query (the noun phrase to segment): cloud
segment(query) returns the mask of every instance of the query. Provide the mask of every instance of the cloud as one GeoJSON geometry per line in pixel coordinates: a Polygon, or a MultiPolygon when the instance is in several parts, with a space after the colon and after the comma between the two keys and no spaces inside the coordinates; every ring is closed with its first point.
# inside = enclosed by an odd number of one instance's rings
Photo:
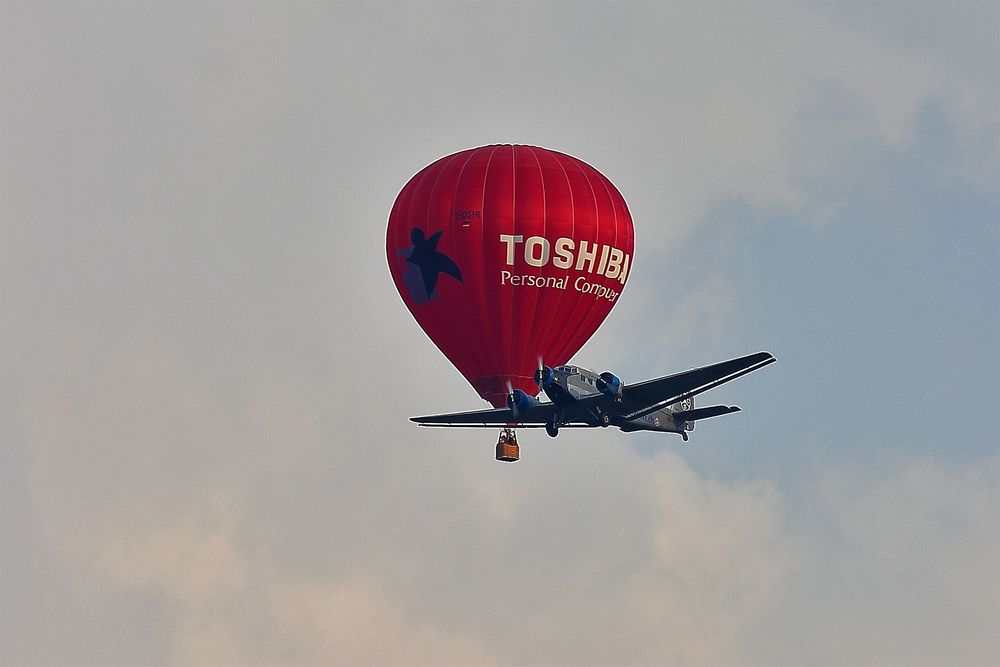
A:
{"type": "Polygon", "coordinates": [[[311,583],[299,585],[281,585],[270,592],[271,604],[277,632],[287,644],[291,662],[298,664],[445,664],[486,665],[498,662],[475,640],[451,636],[435,628],[434,621],[404,613],[375,582],[361,576],[333,586],[317,586],[311,583]]]}
{"type": "Polygon", "coordinates": [[[995,491],[1000,480],[1000,457],[993,456],[972,465],[948,465],[925,460],[898,461],[883,474],[877,462],[861,470],[852,466],[824,470],[800,498],[801,506],[791,510],[798,564],[787,572],[783,597],[774,606],[756,654],[762,662],[793,662],[815,664],[981,665],[994,663],[1000,656],[1000,624],[994,611],[1000,604],[1000,578],[994,565],[1000,557],[1000,502],[995,491]],[[798,638],[779,647],[763,645],[778,636],[798,638]]]}
{"type": "MultiPolygon", "coordinates": [[[[100,609],[120,600],[153,609],[165,648],[157,662],[189,664],[584,664],[883,663],[990,662],[997,654],[990,619],[998,588],[993,565],[1000,549],[995,491],[1000,461],[949,467],[930,461],[905,461],[880,469],[826,468],[789,494],[765,478],[726,481],[696,472],[675,452],[637,456],[624,435],[567,433],[555,442],[524,435],[524,461],[512,467],[494,463],[485,434],[412,431],[392,421],[368,423],[365,441],[320,436],[315,403],[281,386],[216,394],[213,371],[179,357],[177,342],[139,334],[102,346],[99,340],[75,330],[62,351],[37,362],[38,378],[60,377],[58,390],[44,380],[24,394],[16,419],[26,438],[22,469],[32,492],[30,511],[57,569],[88,583],[87,601],[100,609]],[[407,442],[426,457],[405,456],[407,442]]],[[[79,658],[78,645],[19,653],[29,663],[67,664],[79,658]]],[[[59,577],[35,593],[59,596],[59,577]]],[[[49,623],[73,623],[56,615],[49,623]]]]}
{"type": "Polygon", "coordinates": [[[145,597],[174,610],[169,634],[174,655],[164,657],[167,662],[190,665],[240,664],[352,665],[357,664],[495,664],[476,639],[455,636],[436,627],[436,619],[407,613],[380,584],[377,575],[351,573],[342,578],[297,581],[253,558],[253,553],[236,545],[238,534],[197,528],[189,517],[174,526],[133,527],[109,538],[102,550],[94,573],[109,581],[109,590],[128,595],[145,597]]]}
{"type": "Polygon", "coordinates": [[[735,664],[745,659],[742,653],[743,635],[772,604],[782,585],[782,578],[796,558],[784,526],[784,502],[777,490],[768,482],[726,483],[700,478],[676,460],[657,476],[652,492],[657,508],[652,534],[656,552],[642,570],[631,575],[637,614],[646,624],[656,652],[644,656],[640,662],[670,662],[680,664],[735,664]]]}
{"type": "MultiPolygon", "coordinates": [[[[701,480],[674,454],[651,460],[630,455],[622,442],[571,460],[556,487],[546,471],[569,452],[529,447],[545,466],[520,470],[493,463],[488,442],[471,451],[475,459],[446,457],[438,436],[389,423],[369,425],[369,445],[318,436],[312,404],[280,387],[256,387],[234,393],[213,388],[214,371],[182,358],[180,342],[137,331],[107,340],[77,328],[34,364],[40,373],[27,382],[16,420],[28,443],[22,469],[30,483],[32,514],[58,569],[98,585],[87,596],[97,607],[123,598],[156,609],[169,661],[185,664],[359,664],[461,664],[653,662],[668,658],[706,665],[736,655],[739,624],[761,613],[776,583],[756,566],[784,562],[779,497],[768,483],[730,484],[701,480]],[[381,447],[407,441],[421,444],[429,459],[388,458],[381,447]],[[613,497],[602,497],[598,481],[605,470],[616,470],[613,497]]],[[[71,662],[74,646],[31,654],[55,664],[71,662]]]]}
{"type": "Polygon", "coordinates": [[[129,533],[112,537],[101,549],[100,558],[103,566],[113,579],[130,588],[151,588],[190,605],[196,605],[223,593],[241,589],[245,584],[246,566],[237,555],[229,536],[219,533],[203,533],[190,524],[155,528],[151,535],[129,533]]]}
{"type": "MultiPolygon", "coordinates": [[[[786,235],[830,221],[841,202],[881,193],[878,171],[888,157],[920,164],[955,197],[987,188],[997,163],[995,40],[996,8],[641,5],[531,5],[89,6],[21,4],[4,10],[3,177],[3,501],[4,661],[27,664],[682,664],[995,663],[997,650],[997,460],[904,459],[861,469],[839,457],[820,473],[804,464],[821,445],[859,451],[840,419],[826,419],[799,444],[778,419],[767,430],[790,454],[780,469],[736,464],[727,478],[710,461],[764,458],[751,428],[723,442],[708,425],[688,450],[673,441],[601,432],[522,436],[523,461],[512,467],[492,462],[493,432],[417,430],[404,419],[411,414],[472,407],[477,400],[399,304],[384,266],[384,223],[394,194],[412,173],[441,154],[492,141],[534,142],[580,155],[611,177],[631,203],[641,247],[624,301],[584,354],[632,379],[713,358],[710,348],[750,352],[741,317],[797,295],[787,284],[762,297],[741,290],[746,259],[727,226],[710,224],[719,211],[750,209],[732,225],[788,217],[786,235]]],[[[767,400],[785,406],[803,400],[803,377],[783,377],[767,400]]],[[[850,351],[828,344],[831,383],[869,341],[860,336],[850,351]]],[[[891,290],[878,315],[906,323],[891,290]]],[[[767,338],[803,314],[783,309],[767,338]]],[[[871,445],[877,453],[905,449],[900,437],[871,445]]],[[[846,306],[828,315],[859,330],[846,306]]]]}

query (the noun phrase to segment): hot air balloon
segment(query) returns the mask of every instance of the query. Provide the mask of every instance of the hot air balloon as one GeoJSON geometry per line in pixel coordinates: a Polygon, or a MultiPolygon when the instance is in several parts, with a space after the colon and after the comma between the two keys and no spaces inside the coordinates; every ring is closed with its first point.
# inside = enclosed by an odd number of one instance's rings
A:
{"type": "Polygon", "coordinates": [[[623,196],[605,176],[579,159],[551,150],[525,145],[490,145],[458,152],[435,161],[415,174],[398,194],[389,216],[386,244],[387,261],[397,290],[418,324],[483,399],[501,408],[515,389],[534,396],[538,391],[534,376],[538,367],[564,365],[592,335],[619,299],[630,272],[634,243],[632,220],[623,196]]]}

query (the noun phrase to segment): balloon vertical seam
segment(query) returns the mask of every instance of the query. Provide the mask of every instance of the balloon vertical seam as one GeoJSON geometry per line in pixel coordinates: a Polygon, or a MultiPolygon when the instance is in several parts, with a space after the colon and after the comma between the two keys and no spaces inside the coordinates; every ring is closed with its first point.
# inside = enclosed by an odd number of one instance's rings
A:
{"type": "MultiPolygon", "coordinates": [[[[534,160],[538,170],[538,177],[541,188],[542,202],[541,231],[540,235],[544,238],[548,238],[546,233],[547,229],[548,215],[545,193],[545,183],[544,172],[537,154],[533,147],[524,147],[534,160]]],[[[539,300],[546,298],[547,294],[536,292],[530,313],[527,314],[526,321],[533,324],[535,318],[534,316],[537,309],[539,300]]],[[[534,356],[537,356],[537,352],[533,353],[522,348],[519,353],[527,365],[534,356]]],[[[529,331],[525,338],[529,340],[535,340],[535,337],[531,336],[529,331]]]]}
{"type": "MultiPolygon", "coordinates": [[[[466,158],[458,172],[456,177],[451,199],[451,207],[449,217],[450,232],[452,248],[452,257],[457,256],[458,246],[458,236],[455,224],[456,201],[461,184],[463,175],[467,166],[472,159],[476,151],[473,150],[464,152],[466,158]]],[[[470,320],[466,317],[463,322],[463,329],[469,334],[470,328],[474,328],[478,329],[478,326],[470,326],[470,320]]],[[[475,364],[475,357],[470,362],[475,364]]],[[[464,153],[460,153],[455,156],[456,158],[464,153]]],[[[450,166],[451,160],[446,166],[450,166]]],[[[479,320],[481,326],[482,317],[479,320]]],[[[481,332],[475,331],[476,335],[481,332]]],[[[479,367],[477,366],[477,372],[479,372],[479,367]]]]}
{"type": "MultiPolygon", "coordinates": [[[[489,183],[490,168],[494,157],[501,146],[495,145],[491,148],[483,173],[482,203],[481,208],[483,217],[482,256],[487,258],[489,251],[490,240],[485,232],[487,222],[486,217],[487,187],[489,183]]],[[[486,326],[497,326],[490,316],[490,308],[487,300],[490,287],[488,273],[484,269],[482,273],[483,279],[483,287],[479,293],[482,310],[485,316],[486,326]]],[[[489,350],[490,360],[489,368],[496,368],[499,364],[495,362],[503,356],[496,356],[502,353],[498,350],[489,350]]]]}
{"type": "MultiPolygon", "coordinates": [[[[428,193],[425,217],[425,225],[429,231],[431,227],[432,217],[431,213],[433,204],[436,200],[435,195],[442,177],[449,169],[451,165],[462,153],[457,153],[446,157],[441,161],[436,162],[435,177],[430,189],[428,193]]],[[[457,361],[461,361],[463,366],[468,367],[468,359],[463,345],[454,346],[457,359],[452,361],[453,365],[459,368],[457,361]]],[[[449,234],[453,234],[453,230],[447,224],[444,228],[449,234]]]]}
{"type": "MultiPolygon", "coordinates": [[[[596,243],[600,233],[600,213],[595,189],[588,172],[589,166],[581,161],[576,160],[575,165],[587,184],[590,192],[593,205],[594,216],[597,233],[597,237],[594,242],[596,243]]],[[[560,350],[560,357],[569,357],[583,345],[583,342],[577,343],[579,335],[574,335],[565,340],[560,350]],[[566,350],[572,350],[572,352],[566,352],[566,350]]],[[[590,309],[586,307],[585,302],[581,302],[574,309],[574,315],[582,310],[586,313],[579,321],[589,321],[590,309]]],[[[597,303],[595,299],[593,303],[597,303]]]]}
{"type": "MultiPolygon", "coordinates": [[[[595,205],[596,203],[596,188],[593,182],[592,177],[596,178],[603,187],[606,194],[611,205],[614,226],[617,226],[617,211],[614,205],[615,199],[608,190],[606,180],[604,176],[595,170],[590,169],[587,174],[587,178],[595,192],[595,205]]],[[[586,312],[584,322],[590,323],[595,317],[595,311],[598,312],[606,305],[599,299],[594,299],[586,312]]],[[[600,243],[603,231],[607,226],[606,215],[602,216],[598,207],[597,216],[598,221],[597,234],[597,242],[600,243]]],[[[609,306],[604,313],[604,317],[611,311],[609,306]]],[[[617,229],[614,229],[615,235],[617,239],[617,229]]]]}
{"type": "MultiPolygon", "coordinates": [[[[510,219],[511,217],[511,234],[516,235],[517,231],[517,218],[516,214],[517,190],[517,146],[510,145],[511,163],[511,190],[512,188],[510,219]]],[[[516,358],[515,353],[516,338],[514,334],[516,330],[515,314],[517,310],[515,304],[517,296],[513,294],[508,303],[509,309],[505,321],[509,323],[507,359],[512,360],[516,358]]]]}
{"type": "MultiPolygon", "coordinates": [[[[570,180],[563,161],[567,157],[560,153],[553,152],[552,157],[559,166],[566,181],[567,191],[569,195],[570,211],[569,221],[570,223],[570,238],[575,238],[576,213],[571,180],[570,180]]],[[[549,319],[543,335],[539,340],[543,341],[548,341],[553,328],[556,323],[556,317],[561,311],[562,304],[567,294],[566,290],[559,290],[555,298],[555,305],[550,311],[551,318],[549,319]]],[[[563,362],[558,356],[545,362],[550,364],[554,363],[558,364],[563,362]]],[[[529,359],[535,362],[535,358],[540,355],[541,351],[536,351],[534,356],[529,359]]],[[[542,179],[544,185],[544,173],[542,179]]]]}

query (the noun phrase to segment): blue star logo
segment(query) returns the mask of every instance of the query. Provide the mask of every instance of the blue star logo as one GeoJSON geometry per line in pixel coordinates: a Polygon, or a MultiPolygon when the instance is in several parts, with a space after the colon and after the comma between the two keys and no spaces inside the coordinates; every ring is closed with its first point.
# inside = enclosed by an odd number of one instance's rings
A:
{"type": "Polygon", "coordinates": [[[440,274],[445,273],[462,283],[462,276],[458,267],[451,258],[436,249],[444,231],[439,231],[427,238],[421,229],[414,227],[411,231],[411,240],[413,244],[406,259],[409,266],[403,277],[408,290],[416,303],[422,303],[434,298],[440,274]]]}

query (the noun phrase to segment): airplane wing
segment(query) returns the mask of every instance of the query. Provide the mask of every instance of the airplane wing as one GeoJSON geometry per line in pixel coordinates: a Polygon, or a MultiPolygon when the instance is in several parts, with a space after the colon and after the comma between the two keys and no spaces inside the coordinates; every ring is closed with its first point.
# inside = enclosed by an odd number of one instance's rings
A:
{"type": "Polygon", "coordinates": [[[520,410],[516,419],[510,408],[502,408],[436,415],[410,418],[416,423],[428,426],[482,426],[501,427],[516,423],[521,426],[536,427],[544,426],[551,417],[555,409],[554,405],[550,403],[542,403],[525,410],[520,410]]]}
{"type": "Polygon", "coordinates": [[[777,361],[769,352],[759,352],[746,356],[631,385],[625,385],[622,389],[623,412],[626,419],[634,419],[651,413],[659,409],[673,404],[685,398],[694,396],[777,361]]]}
{"type": "MultiPolygon", "coordinates": [[[[643,416],[688,397],[696,395],[774,362],[775,358],[768,351],[759,353],[623,387],[620,412],[625,419],[630,420],[643,416]]],[[[543,427],[559,407],[552,403],[542,403],[525,410],[520,410],[516,418],[510,408],[502,408],[427,416],[410,418],[416,423],[426,426],[503,427],[513,423],[523,427],[543,427]]],[[[571,405],[562,406],[563,427],[571,427],[577,424],[584,425],[598,419],[597,411],[609,411],[616,399],[596,393],[579,399],[571,405]]],[[[705,412],[716,408],[690,411],[689,420],[700,419],[738,410],[738,408],[726,408],[726,412],[705,412]]]]}

